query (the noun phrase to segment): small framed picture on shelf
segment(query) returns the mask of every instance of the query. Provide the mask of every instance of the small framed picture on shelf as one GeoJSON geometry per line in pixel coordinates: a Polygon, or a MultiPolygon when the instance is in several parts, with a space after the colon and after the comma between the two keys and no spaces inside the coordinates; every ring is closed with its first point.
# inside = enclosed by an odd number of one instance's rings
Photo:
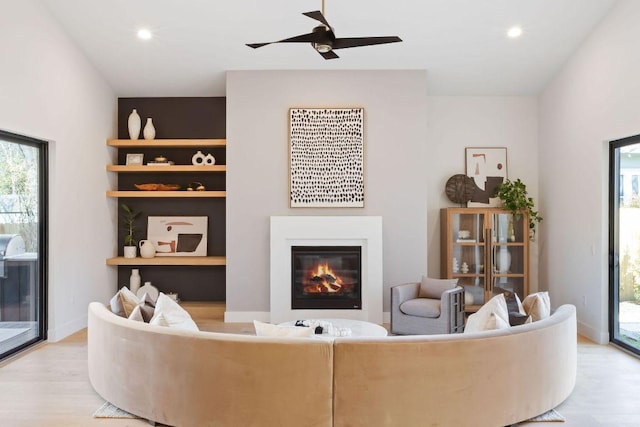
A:
{"type": "Polygon", "coordinates": [[[126,156],[126,165],[142,165],[143,161],[144,155],[140,153],[128,153],[126,156]]]}

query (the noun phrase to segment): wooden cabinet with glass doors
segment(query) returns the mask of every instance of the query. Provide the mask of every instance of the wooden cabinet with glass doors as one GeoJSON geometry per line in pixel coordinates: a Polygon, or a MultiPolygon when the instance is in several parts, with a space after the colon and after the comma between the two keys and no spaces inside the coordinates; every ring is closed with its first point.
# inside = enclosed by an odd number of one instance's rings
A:
{"type": "Polygon", "coordinates": [[[529,251],[528,216],[524,214],[517,218],[508,211],[497,208],[446,208],[441,210],[441,277],[446,278],[458,278],[458,284],[465,288],[465,312],[475,312],[483,304],[495,295],[507,291],[516,293],[521,300],[528,294],[529,282],[529,251]]]}

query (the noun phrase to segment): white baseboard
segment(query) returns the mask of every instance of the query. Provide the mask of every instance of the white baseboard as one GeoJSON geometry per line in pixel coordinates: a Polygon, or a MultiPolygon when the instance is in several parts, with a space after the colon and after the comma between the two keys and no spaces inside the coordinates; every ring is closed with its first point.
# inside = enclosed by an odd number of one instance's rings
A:
{"type": "MultiPolygon", "coordinates": [[[[224,315],[224,322],[229,323],[250,323],[254,320],[265,322],[270,322],[270,312],[247,312],[249,311],[234,312],[226,311],[224,315]]],[[[390,312],[383,312],[383,323],[390,323],[390,312]]]]}
{"type": "Polygon", "coordinates": [[[48,329],[47,334],[47,342],[56,342],[61,340],[78,331],[87,327],[88,317],[85,315],[80,318],[70,321],[58,327],[52,329],[48,329]]]}
{"type": "Polygon", "coordinates": [[[577,324],[577,330],[579,334],[597,343],[597,344],[604,345],[609,343],[609,332],[601,332],[590,326],[582,322],[578,321],[577,324]]]}

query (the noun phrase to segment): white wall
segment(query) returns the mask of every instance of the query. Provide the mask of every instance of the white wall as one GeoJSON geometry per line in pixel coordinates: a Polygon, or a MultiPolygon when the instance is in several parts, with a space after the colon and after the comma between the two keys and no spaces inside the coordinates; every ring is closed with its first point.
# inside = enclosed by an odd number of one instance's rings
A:
{"type": "Polygon", "coordinates": [[[105,193],[110,184],[104,167],[111,159],[104,140],[115,135],[116,96],[103,79],[66,36],[38,0],[0,0],[0,59],[0,125],[1,129],[50,141],[49,246],[49,339],[55,341],[85,326],[88,302],[95,300],[106,302],[115,289],[116,271],[105,266],[105,259],[115,253],[116,220],[115,215],[115,202],[106,200],[105,193]]]}
{"type": "MultiPolygon", "coordinates": [[[[428,141],[427,164],[428,224],[428,250],[429,256],[428,271],[435,277],[440,277],[440,208],[458,206],[447,198],[444,192],[446,181],[454,174],[465,173],[465,147],[507,147],[507,168],[508,178],[513,180],[520,178],[527,186],[528,192],[538,207],[537,110],[537,99],[533,97],[439,97],[428,97],[428,141]]],[[[538,287],[538,247],[540,238],[530,244],[530,291],[536,291],[538,287]]],[[[545,227],[545,220],[539,228],[545,227]]]]}
{"type": "Polygon", "coordinates": [[[256,312],[263,313],[269,311],[269,216],[274,215],[379,215],[383,217],[384,273],[384,310],[389,311],[389,285],[418,280],[426,271],[427,247],[426,240],[427,194],[426,177],[429,166],[426,141],[426,71],[232,71],[227,74],[227,205],[227,312],[246,312],[249,318],[256,312]],[[288,197],[288,108],[313,106],[345,107],[356,106],[365,108],[365,209],[290,209],[288,197]]]}
{"type": "Polygon", "coordinates": [[[607,196],[608,188],[607,141],[640,133],[640,51],[636,42],[640,39],[640,2],[623,0],[617,4],[584,44],[573,56],[540,97],[540,191],[546,225],[543,229],[544,246],[541,251],[541,279],[548,282],[553,302],[575,304],[578,309],[579,332],[601,343],[608,342],[607,322],[608,304],[608,235],[607,196]]]}

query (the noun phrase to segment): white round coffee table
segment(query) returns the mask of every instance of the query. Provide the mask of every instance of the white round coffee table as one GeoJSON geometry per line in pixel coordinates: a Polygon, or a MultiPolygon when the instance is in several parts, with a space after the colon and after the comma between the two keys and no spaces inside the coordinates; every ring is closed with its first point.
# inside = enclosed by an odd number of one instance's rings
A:
{"type": "MultiPolygon", "coordinates": [[[[357,337],[380,337],[387,336],[388,334],[387,330],[382,326],[370,322],[358,320],[332,318],[330,319],[322,318],[316,319],[300,319],[302,320],[324,322],[330,323],[337,328],[343,329],[348,328],[352,333],[348,336],[357,337]]],[[[326,331],[322,334],[315,335],[315,337],[328,338],[336,338],[337,336],[329,335],[326,331]]],[[[295,326],[296,321],[287,321],[289,322],[280,323],[281,326],[295,326]]]]}

